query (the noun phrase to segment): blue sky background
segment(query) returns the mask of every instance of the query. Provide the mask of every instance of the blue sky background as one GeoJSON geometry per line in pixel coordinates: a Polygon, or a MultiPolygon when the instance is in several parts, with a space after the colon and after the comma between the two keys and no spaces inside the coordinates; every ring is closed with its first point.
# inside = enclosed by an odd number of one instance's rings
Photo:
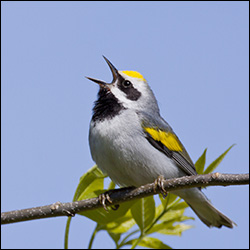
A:
{"type": "MultiPolygon", "coordinates": [[[[206,147],[208,148],[207,163],[212,161],[234,143],[238,144],[228,154],[218,169],[222,173],[248,173],[249,162],[249,2],[71,2],[1,2],[2,10],[1,30],[2,40],[1,60],[2,64],[1,111],[1,156],[1,210],[6,211],[50,204],[57,201],[66,202],[71,201],[81,175],[94,165],[89,151],[88,138],[88,130],[98,86],[83,77],[88,76],[110,81],[111,73],[102,56],[103,54],[120,70],[137,70],[147,79],[158,100],[162,115],[171,125],[187,149],[192,159],[196,161],[206,147]]],[[[208,187],[205,192],[215,206],[239,225],[233,229],[209,229],[195,216],[191,209],[187,209],[187,215],[196,217],[195,221],[190,222],[195,228],[184,232],[182,237],[160,235],[160,239],[175,248],[249,248],[249,186],[234,186],[232,187],[208,187]]],[[[2,248],[62,248],[66,218],[51,218],[2,226],[1,242],[2,248]]],[[[96,223],[77,215],[73,220],[70,230],[70,248],[86,248],[96,223]]],[[[105,232],[100,232],[94,243],[93,248],[114,248],[113,244],[105,232]]]]}

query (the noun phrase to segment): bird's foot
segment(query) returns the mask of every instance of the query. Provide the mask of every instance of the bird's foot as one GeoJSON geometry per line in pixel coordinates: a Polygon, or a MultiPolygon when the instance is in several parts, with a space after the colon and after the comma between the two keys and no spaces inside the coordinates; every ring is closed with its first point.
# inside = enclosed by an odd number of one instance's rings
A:
{"type": "Polygon", "coordinates": [[[163,196],[163,198],[166,198],[168,193],[165,189],[164,186],[164,180],[165,180],[163,176],[161,174],[154,182],[154,192],[156,192],[157,188],[158,188],[163,196]]]}
{"type": "MultiPolygon", "coordinates": [[[[112,201],[109,195],[110,194],[112,193],[112,190],[108,190],[110,191],[106,191],[105,193],[100,194],[98,198],[99,198],[99,201],[102,205],[104,209],[108,212],[107,205],[107,203],[112,204],[112,201]]],[[[119,207],[119,205],[117,204],[113,206],[110,207],[114,210],[117,210],[119,207]]]]}

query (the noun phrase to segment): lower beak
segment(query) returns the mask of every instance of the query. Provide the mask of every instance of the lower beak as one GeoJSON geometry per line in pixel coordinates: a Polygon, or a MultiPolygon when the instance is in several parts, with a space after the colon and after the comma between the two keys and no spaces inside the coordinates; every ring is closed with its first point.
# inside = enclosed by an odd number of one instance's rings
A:
{"type": "Polygon", "coordinates": [[[100,80],[89,77],[85,77],[88,79],[96,83],[101,87],[106,87],[107,85],[108,84],[100,80]]]}

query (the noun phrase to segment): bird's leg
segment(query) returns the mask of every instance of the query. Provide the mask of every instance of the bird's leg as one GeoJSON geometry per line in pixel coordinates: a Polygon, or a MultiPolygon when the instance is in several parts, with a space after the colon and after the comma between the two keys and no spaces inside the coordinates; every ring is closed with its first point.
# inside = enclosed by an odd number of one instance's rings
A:
{"type": "Polygon", "coordinates": [[[168,193],[165,189],[163,183],[164,185],[164,180],[165,180],[163,176],[161,175],[157,177],[157,178],[154,182],[154,192],[156,192],[156,190],[158,187],[160,191],[163,196],[163,198],[166,198],[168,193]]]}

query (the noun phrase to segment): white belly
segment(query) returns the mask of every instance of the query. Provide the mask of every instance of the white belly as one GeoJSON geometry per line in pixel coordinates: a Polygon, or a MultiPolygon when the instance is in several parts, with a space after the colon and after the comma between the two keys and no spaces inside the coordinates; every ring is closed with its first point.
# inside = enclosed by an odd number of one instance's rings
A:
{"type": "Polygon", "coordinates": [[[95,125],[91,122],[90,127],[89,140],[92,157],[98,166],[103,172],[108,174],[111,179],[117,184],[121,186],[133,186],[137,187],[148,183],[152,183],[158,176],[162,175],[168,179],[185,175],[175,164],[172,160],[152,146],[145,137],[143,130],[136,114],[126,111],[117,117],[101,122],[95,125]],[[127,121],[134,121],[131,123],[127,121]]]}

